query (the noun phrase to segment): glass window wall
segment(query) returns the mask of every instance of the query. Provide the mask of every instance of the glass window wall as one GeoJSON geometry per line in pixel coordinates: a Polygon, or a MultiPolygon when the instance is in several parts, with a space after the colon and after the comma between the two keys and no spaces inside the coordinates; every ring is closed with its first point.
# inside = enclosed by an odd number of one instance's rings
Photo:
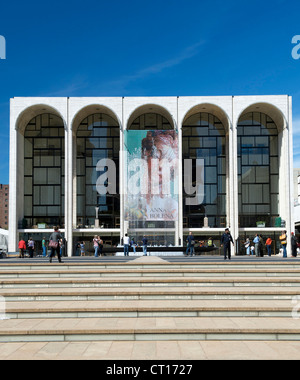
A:
{"type": "MultiPolygon", "coordinates": [[[[82,121],[77,130],[77,164],[76,168],[77,172],[77,227],[82,228],[94,226],[96,214],[97,207],[100,227],[105,228],[120,228],[120,207],[119,184],[119,162],[120,140],[120,129],[118,123],[111,117],[102,113],[98,113],[89,116],[82,121]],[[103,195],[99,194],[96,187],[97,181],[101,175],[105,174],[106,168],[102,171],[97,170],[97,163],[102,159],[110,159],[114,161],[116,170],[116,194],[107,193],[103,195]]],[[[105,186],[109,183],[104,183],[105,186]]]]}
{"type": "Polygon", "coordinates": [[[64,127],[62,119],[55,115],[51,114],[42,114],[37,116],[29,122],[25,130],[24,139],[24,219],[21,228],[36,228],[40,224],[51,227],[57,225],[64,227],[64,127]]]}
{"type": "MultiPolygon", "coordinates": [[[[192,167],[193,185],[196,186],[196,159],[202,159],[204,172],[203,180],[204,182],[204,197],[201,204],[191,205],[188,204],[188,200],[192,195],[186,193],[185,184],[187,173],[183,172],[183,186],[184,228],[200,228],[204,226],[204,218],[208,217],[208,226],[214,228],[225,227],[226,223],[226,136],[224,127],[220,120],[212,114],[206,113],[198,113],[191,116],[184,122],[182,130],[183,160],[192,159],[192,167]]],[[[183,161],[183,168],[185,167],[183,161]]]]}
{"type": "Polygon", "coordinates": [[[279,178],[278,155],[278,133],[276,125],[270,117],[262,113],[255,112],[245,114],[240,118],[238,126],[238,167],[239,201],[239,227],[256,227],[263,224],[267,227],[273,227],[278,216],[278,197],[279,193],[278,184],[279,178]]]}

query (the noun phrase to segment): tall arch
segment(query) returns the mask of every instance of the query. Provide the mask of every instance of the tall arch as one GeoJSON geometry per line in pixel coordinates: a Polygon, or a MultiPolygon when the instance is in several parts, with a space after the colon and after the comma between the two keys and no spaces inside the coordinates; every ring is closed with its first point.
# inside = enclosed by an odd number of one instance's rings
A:
{"type": "Polygon", "coordinates": [[[127,130],[133,130],[137,129],[140,130],[144,129],[147,130],[156,129],[158,130],[175,129],[176,124],[172,116],[167,109],[161,106],[154,104],[148,104],[139,107],[131,113],[128,119],[127,126],[127,130]]]}
{"type": "Polygon", "coordinates": [[[74,191],[74,197],[76,197],[76,211],[73,220],[76,228],[99,228],[114,229],[120,227],[120,207],[119,184],[119,163],[120,141],[120,123],[115,113],[105,106],[95,104],[84,108],[77,113],[73,120],[72,125],[74,143],[73,164],[76,175],[76,185],[74,191]],[[107,191],[103,193],[99,188],[100,179],[105,177],[108,165],[98,165],[108,159],[113,166],[112,171],[116,177],[114,179],[115,183],[114,193],[111,192],[112,187],[109,187],[111,179],[106,180],[102,185],[102,189],[107,186],[107,191]],[[99,223],[96,219],[96,215],[98,215],[99,223]]]}
{"type": "Polygon", "coordinates": [[[228,162],[228,141],[229,123],[228,118],[224,111],[217,106],[210,104],[200,104],[195,106],[187,112],[184,118],[182,126],[182,141],[183,191],[183,227],[196,228],[202,228],[204,225],[204,218],[208,217],[208,227],[215,228],[222,228],[226,226],[227,206],[228,162]],[[196,202],[194,196],[188,193],[186,189],[190,189],[190,184],[185,182],[190,181],[190,176],[186,162],[191,160],[192,164],[193,181],[194,191],[198,191],[203,193],[196,202]],[[197,169],[202,171],[202,177],[197,178],[197,169]],[[196,165],[198,161],[198,169],[196,165]]]}
{"type": "Polygon", "coordinates": [[[230,127],[228,115],[218,106],[208,103],[194,105],[184,116],[182,126],[182,165],[185,169],[185,160],[192,159],[193,171],[193,185],[196,186],[196,158],[202,162],[203,169],[203,174],[202,178],[203,184],[203,195],[196,205],[190,201],[191,197],[186,191],[186,185],[185,183],[188,179],[186,170],[183,170],[183,227],[196,228],[202,228],[204,225],[204,218],[208,217],[208,226],[214,228],[223,228],[227,223],[226,218],[228,214],[228,181],[229,175],[228,171],[229,153],[228,149],[229,141],[229,131],[230,127]]]}
{"type": "Polygon", "coordinates": [[[240,113],[238,120],[237,130],[238,172],[239,227],[243,228],[250,227],[280,227],[278,220],[280,213],[279,187],[280,179],[284,174],[280,172],[280,161],[283,157],[282,152],[283,152],[282,135],[287,125],[285,118],[280,110],[273,105],[266,103],[256,103],[249,106],[240,113]]]}
{"type": "Polygon", "coordinates": [[[16,126],[22,137],[24,142],[23,146],[22,175],[23,180],[19,183],[24,189],[23,216],[20,227],[35,229],[41,223],[47,228],[58,225],[64,229],[65,219],[65,211],[64,207],[65,197],[65,123],[61,116],[56,110],[49,106],[37,105],[25,110],[19,117],[16,126]]]}

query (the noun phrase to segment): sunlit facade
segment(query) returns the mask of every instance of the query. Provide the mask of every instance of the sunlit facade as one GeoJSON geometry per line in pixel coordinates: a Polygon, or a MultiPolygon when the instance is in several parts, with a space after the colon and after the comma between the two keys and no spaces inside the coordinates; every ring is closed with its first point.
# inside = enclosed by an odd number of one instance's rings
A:
{"type": "MultiPolygon", "coordinates": [[[[94,235],[100,235],[108,247],[121,244],[126,232],[139,242],[143,235],[147,235],[151,244],[163,246],[184,246],[187,234],[192,231],[198,241],[212,236],[217,245],[225,227],[229,227],[237,245],[238,253],[244,239],[259,233],[272,236],[276,240],[283,227],[290,233],[294,230],[293,222],[292,101],[290,96],[274,96],[175,97],[47,98],[11,98],[10,137],[10,189],[9,252],[16,252],[19,238],[33,236],[37,242],[50,234],[54,225],[58,225],[66,238],[68,256],[74,255],[74,247],[79,239],[90,243],[94,235]],[[153,190],[157,184],[158,194],[128,197],[134,174],[127,157],[143,158],[147,172],[152,173],[151,181],[147,186],[153,190]],[[161,160],[168,158],[172,163],[170,179],[172,194],[168,196],[159,194],[162,185],[155,175],[155,163],[159,174],[161,160]],[[108,165],[102,162],[113,162],[113,169],[108,173],[108,165]],[[155,160],[150,163],[149,155],[155,160]]],[[[138,186],[142,186],[143,178],[139,177],[138,186]]]]}

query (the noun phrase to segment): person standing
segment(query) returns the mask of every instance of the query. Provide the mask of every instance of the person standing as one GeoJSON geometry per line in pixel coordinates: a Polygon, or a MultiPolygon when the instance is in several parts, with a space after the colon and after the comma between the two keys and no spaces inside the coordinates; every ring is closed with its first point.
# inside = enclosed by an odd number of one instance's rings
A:
{"type": "Polygon", "coordinates": [[[234,246],[234,242],[232,237],[228,228],[226,228],[224,233],[221,238],[221,243],[224,248],[224,260],[226,260],[228,254],[228,259],[231,260],[231,242],[234,246]]]}
{"type": "Polygon", "coordinates": [[[127,233],[126,232],[124,239],[124,256],[129,256],[129,247],[130,239],[127,233]]]}
{"type": "Polygon", "coordinates": [[[52,261],[52,257],[55,256],[55,252],[56,252],[58,259],[59,263],[63,263],[62,262],[60,254],[60,242],[63,238],[61,234],[58,229],[58,227],[54,227],[54,231],[50,236],[49,241],[49,245],[51,249],[50,260],[49,259],[50,264],[52,261]]]}
{"type": "Polygon", "coordinates": [[[93,244],[95,253],[95,257],[98,257],[99,251],[99,243],[98,245],[99,240],[97,235],[95,235],[93,240],[93,244]]]}
{"type": "Polygon", "coordinates": [[[81,256],[85,256],[85,243],[82,241],[81,240],[80,246],[81,256]]]}
{"type": "Polygon", "coordinates": [[[250,242],[249,238],[247,238],[245,244],[244,242],[244,246],[246,250],[246,254],[249,255],[250,255],[250,242]]]}
{"type": "Polygon", "coordinates": [[[262,257],[264,256],[263,247],[264,243],[262,235],[260,233],[259,238],[259,256],[262,257]]]}
{"type": "Polygon", "coordinates": [[[192,233],[193,232],[189,232],[189,234],[186,240],[187,244],[187,245],[186,253],[187,257],[190,250],[190,255],[191,257],[194,253],[194,248],[195,242],[194,237],[192,233]]]}
{"type": "Polygon", "coordinates": [[[147,250],[148,240],[144,234],[142,241],[143,249],[143,255],[146,256],[147,256],[147,250]]]}
{"type": "Polygon", "coordinates": [[[19,246],[18,244],[19,250],[19,258],[24,258],[24,254],[26,250],[26,244],[24,240],[22,238],[19,242],[19,246]]]}
{"type": "Polygon", "coordinates": [[[34,252],[34,242],[32,238],[30,237],[29,241],[28,242],[28,246],[29,254],[30,258],[33,258],[34,252]]]}
{"type": "Polygon", "coordinates": [[[104,254],[103,251],[103,241],[100,236],[97,236],[98,242],[98,248],[99,246],[98,251],[100,256],[106,256],[105,252],[104,254]]]}
{"type": "Polygon", "coordinates": [[[297,257],[297,239],[293,231],[291,234],[291,243],[292,257],[297,257]]]}
{"type": "Polygon", "coordinates": [[[253,240],[254,245],[255,249],[255,253],[256,257],[259,257],[259,242],[260,242],[258,234],[256,234],[255,238],[253,240]]]}
{"type": "Polygon", "coordinates": [[[42,253],[43,257],[46,257],[47,255],[47,249],[45,237],[43,237],[42,242],[42,253]]]}
{"type": "Polygon", "coordinates": [[[279,241],[280,240],[283,251],[283,258],[287,258],[287,248],[286,250],[287,244],[287,238],[286,231],[282,231],[282,235],[279,237],[279,241]]]}
{"type": "Polygon", "coordinates": [[[272,240],[269,236],[266,241],[266,245],[265,243],[267,250],[268,256],[271,257],[271,250],[272,240]]]}
{"type": "Polygon", "coordinates": [[[133,249],[134,254],[136,254],[136,250],[137,244],[135,242],[133,237],[132,236],[131,242],[132,243],[130,243],[133,249]]]}

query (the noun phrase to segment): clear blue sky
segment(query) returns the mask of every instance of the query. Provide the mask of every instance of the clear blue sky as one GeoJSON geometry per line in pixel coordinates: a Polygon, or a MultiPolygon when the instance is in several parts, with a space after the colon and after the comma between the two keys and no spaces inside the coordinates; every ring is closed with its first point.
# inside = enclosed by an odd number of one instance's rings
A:
{"type": "Polygon", "coordinates": [[[300,61],[292,58],[292,37],[300,34],[300,0],[245,1],[159,0],[71,1],[28,1],[8,1],[1,5],[0,24],[0,34],[6,38],[7,50],[7,60],[0,60],[0,183],[8,183],[9,137],[9,99],[16,96],[165,96],[287,94],[293,96],[294,134],[294,167],[300,167],[300,110],[300,61]]]}

